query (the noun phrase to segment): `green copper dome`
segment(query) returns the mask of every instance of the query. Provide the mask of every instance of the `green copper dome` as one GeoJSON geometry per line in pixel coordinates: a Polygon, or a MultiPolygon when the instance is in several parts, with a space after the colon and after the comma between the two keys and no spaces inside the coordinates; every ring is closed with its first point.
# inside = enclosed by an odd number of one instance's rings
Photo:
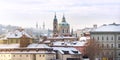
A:
{"type": "Polygon", "coordinates": [[[58,25],[63,26],[69,26],[69,25],[66,21],[64,16],[63,14],[62,22],[58,25]]]}

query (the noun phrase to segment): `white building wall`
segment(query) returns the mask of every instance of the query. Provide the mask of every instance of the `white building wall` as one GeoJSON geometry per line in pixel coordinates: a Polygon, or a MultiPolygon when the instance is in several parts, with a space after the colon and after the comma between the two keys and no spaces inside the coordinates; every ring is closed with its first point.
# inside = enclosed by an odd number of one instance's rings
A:
{"type": "Polygon", "coordinates": [[[94,38],[96,40],[100,43],[100,46],[104,45],[103,49],[104,48],[104,52],[103,53],[105,52],[105,54],[108,54],[108,53],[113,55],[113,57],[116,56],[116,60],[119,60],[120,59],[120,40],[117,39],[120,37],[120,34],[119,33],[95,33],[95,34],[91,34],[91,37],[92,39],[94,38]],[[107,45],[110,47],[107,47],[107,45]],[[99,36],[99,39],[98,39],[99,36]],[[116,50],[115,50],[116,47],[116,50]],[[107,37],[109,37],[107,38],[107,37]],[[115,52],[115,51],[117,51],[115,52]],[[114,55],[114,54],[116,54],[114,55]],[[109,51],[108,51],[109,50],[109,51]]]}

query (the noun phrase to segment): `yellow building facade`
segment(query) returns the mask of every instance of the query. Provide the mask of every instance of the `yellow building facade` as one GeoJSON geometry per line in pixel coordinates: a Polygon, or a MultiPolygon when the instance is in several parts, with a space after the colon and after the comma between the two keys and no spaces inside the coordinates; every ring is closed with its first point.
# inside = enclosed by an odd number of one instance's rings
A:
{"type": "Polygon", "coordinates": [[[33,38],[28,34],[23,30],[25,29],[16,29],[15,31],[7,33],[5,36],[0,38],[0,44],[19,44],[20,42],[20,40],[24,34],[27,38],[27,40],[28,38],[31,44],[33,42],[33,38]]]}
{"type": "Polygon", "coordinates": [[[54,60],[56,57],[55,51],[54,53],[52,48],[47,46],[48,45],[42,44],[30,44],[26,47],[18,47],[21,45],[17,44],[8,44],[6,45],[7,44],[1,45],[0,46],[0,60],[54,60]]]}
{"type": "Polygon", "coordinates": [[[16,53],[8,54],[4,53],[6,54],[3,53],[1,54],[0,55],[0,60],[50,60],[54,58],[55,58],[55,54],[31,54],[27,53],[29,54],[23,53],[22,54],[16,53]]]}

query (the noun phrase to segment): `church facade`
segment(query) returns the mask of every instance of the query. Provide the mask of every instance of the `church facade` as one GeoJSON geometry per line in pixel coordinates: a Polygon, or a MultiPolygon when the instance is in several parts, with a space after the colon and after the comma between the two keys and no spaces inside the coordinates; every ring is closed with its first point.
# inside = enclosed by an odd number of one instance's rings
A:
{"type": "Polygon", "coordinates": [[[56,14],[55,14],[53,22],[53,36],[57,36],[55,37],[60,36],[70,36],[70,26],[66,21],[65,16],[63,15],[61,23],[58,24],[58,23],[57,19],[56,14]]]}

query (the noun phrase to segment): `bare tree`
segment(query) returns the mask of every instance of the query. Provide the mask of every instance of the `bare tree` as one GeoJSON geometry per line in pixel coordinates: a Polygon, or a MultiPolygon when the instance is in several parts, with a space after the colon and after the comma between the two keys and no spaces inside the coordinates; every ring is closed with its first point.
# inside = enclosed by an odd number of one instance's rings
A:
{"type": "Polygon", "coordinates": [[[98,41],[91,39],[89,41],[88,39],[85,49],[85,55],[89,57],[90,60],[95,60],[96,56],[97,58],[99,54],[100,54],[101,50],[101,48],[98,43],[100,43],[98,41]]]}

